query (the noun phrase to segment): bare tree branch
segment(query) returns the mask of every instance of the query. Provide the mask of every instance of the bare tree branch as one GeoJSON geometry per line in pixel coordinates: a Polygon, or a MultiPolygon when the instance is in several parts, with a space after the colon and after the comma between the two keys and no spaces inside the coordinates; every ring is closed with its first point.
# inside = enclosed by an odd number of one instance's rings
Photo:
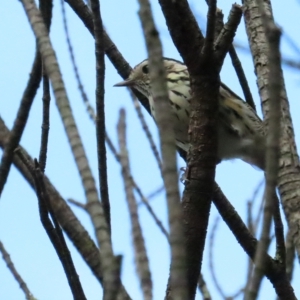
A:
{"type": "Polygon", "coordinates": [[[149,1],[147,0],[139,0],[140,7],[139,14],[144,32],[149,59],[151,86],[152,95],[155,100],[154,107],[156,114],[156,121],[158,126],[160,139],[163,164],[163,178],[166,190],[168,207],[168,216],[170,228],[171,261],[170,274],[170,278],[169,282],[172,290],[172,297],[175,299],[187,299],[186,262],[186,257],[185,248],[181,246],[184,244],[184,240],[182,222],[182,213],[180,203],[176,157],[175,138],[172,123],[172,118],[168,98],[168,94],[166,82],[166,76],[163,63],[162,46],[154,22],[149,1]]]}
{"type": "MultiPolygon", "coordinates": [[[[270,242],[270,236],[271,222],[276,210],[276,224],[280,219],[280,213],[277,201],[276,190],[278,171],[279,152],[280,124],[280,101],[281,86],[280,85],[281,67],[279,46],[281,33],[272,20],[267,17],[264,12],[263,3],[259,0],[259,8],[267,39],[268,39],[269,59],[269,80],[268,91],[270,99],[269,102],[269,113],[267,116],[268,127],[266,149],[266,174],[265,202],[264,213],[261,237],[257,248],[254,262],[255,266],[253,277],[246,296],[246,300],[254,300],[257,298],[261,282],[265,272],[265,265],[266,257],[264,253],[267,252],[270,242]]],[[[284,239],[282,230],[282,236],[277,239],[277,246],[280,242],[279,250],[283,248],[283,252],[285,252],[284,239]]],[[[280,262],[284,257],[283,269],[285,270],[285,253],[280,253],[284,256],[280,258],[280,262]]],[[[278,233],[277,227],[274,232],[278,233]]]]}
{"type": "Polygon", "coordinates": [[[120,161],[122,168],[122,174],[124,182],[126,194],[127,201],[129,209],[131,222],[132,226],[132,235],[133,243],[135,251],[135,259],[138,276],[139,274],[140,283],[143,293],[143,299],[147,300],[151,300],[153,298],[152,289],[152,283],[151,274],[149,266],[149,262],[147,254],[144,240],[138,216],[138,212],[137,207],[136,200],[133,193],[133,187],[132,182],[130,176],[130,170],[126,138],[126,127],[125,110],[121,108],[120,113],[119,120],[117,130],[118,128],[118,136],[120,151],[120,161]]]}
{"type": "Polygon", "coordinates": [[[203,60],[211,60],[212,58],[213,49],[216,31],[216,17],[217,11],[216,0],[210,0],[208,4],[207,23],[207,29],[206,36],[204,40],[204,44],[201,50],[203,56],[203,60]]]}
{"type": "MultiPolygon", "coordinates": [[[[50,125],[49,126],[50,110],[50,99],[51,101],[50,93],[50,89],[49,80],[45,69],[43,65],[42,73],[43,83],[43,114],[42,129],[40,149],[39,158],[39,163],[41,171],[44,173],[46,165],[47,155],[48,140],[50,125]]],[[[40,10],[43,17],[44,22],[48,31],[50,31],[50,27],[52,18],[52,11],[53,5],[52,1],[40,0],[40,10]]]]}
{"type": "MultiPolygon", "coordinates": [[[[280,153],[280,157],[278,175],[278,186],[284,211],[291,231],[294,238],[294,243],[299,257],[300,252],[300,218],[299,213],[300,197],[298,192],[300,183],[299,157],[298,156],[295,142],[293,126],[290,114],[289,106],[281,68],[280,70],[280,79],[278,83],[280,86],[281,124],[280,153]]],[[[265,116],[267,117],[270,111],[269,104],[271,95],[269,93],[269,53],[268,44],[266,43],[267,39],[262,22],[256,1],[245,0],[245,22],[252,55],[254,61],[254,65],[258,79],[257,80],[259,91],[265,116]]],[[[263,0],[264,12],[272,21],[273,20],[270,1],[263,0]]]]}
{"type": "Polygon", "coordinates": [[[286,250],[284,234],[284,228],[281,216],[280,209],[280,203],[276,193],[274,196],[274,200],[273,201],[275,202],[274,209],[274,226],[276,242],[276,250],[275,259],[280,262],[283,269],[286,269],[286,250]]]}
{"type": "Polygon", "coordinates": [[[224,59],[232,44],[236,31],[237,28],[240,22],[242,15],[242,9],[240,5],[234,4],[233,4],[231,9],[230,12],[227,23],[225,23],[223,28],[218,37],[215,43],[215,54],[216,58],[215,58],[218,64],[218,68],[221,69],[223,62],[224,59]]]}
{"type": "Polygon", "coordinates": [[[5,262],[8,268],[24,293],[26,298],[26,300],[36,300],[28,288],[27,285],[21,276],[16,269],[13,263],[9,254],[6,250],[2,242],[0,240],[0,251],[2,254],[3,259],[5,262]]]}
{"type": "MultiPolygon", "coordinates": [[[[71,42],[66,15],[65,6],[65,1],[61,0],[61,10],[63,21],[63,25],[69,52],[72,65],[76,81],[77,81],[79,92],[80,90],[81,97],[86,107],[88,114],[93,121],[96,122],[96,116],[94,110],[89,101],[86,92],[85,92],[83,84],[79,74],[78,68],[76,62],[72,44],[71,43],[71,42]]],[[[90,25],[93,26],[93,23],[90,25]]]]}
{"type": "Polygon", "coordinates": [[[91,0],[91,7],[93,18],[94,29],[95,45],[96,67],[96,109],[97,113],[96,120],[97,153],[98,157],[98,169],[100,192],[102,205],[109,231],[111,230],[110,217],[110,206],[108,190],[107,175],[106,146],[105,148],[105,120],[104,97],[104,87],[105,71],[104,52],[103,29],[102,19],[101,17],[99,0],[91,0]]]}
{"type": "Polygon", "coordinates": [[[232,64],[236,72],[240,84],[242,88],[246,103],[247,102],[256,112],[256,107],[253,99],[251,91],[249,87],[247,79],[235,49],[233,45],[231,45],[229,51],[229,53],[231,58],[232,64]]]}
{"type": "Polygon", "coordinates": [[[1,160],[0,169],[0,195],[1,195],[8,176],[11,164],[13,159],[14,151],[18,146],[22,136],[28,118],[29,112],[41,80],[42,71],[41,70],[42,64],[40,55],[38,51],[36,51],[34,62],[30,73],[30,77],[23,95],[14,125],[10,134],[9,141],[6,143],[1,160]]]}
{"type": "MultiPolygon", "coordinates": [[[[253,193],[252,197],[247,202],[247,208],[248,206],[247,213],[247,226],[251,235],[256,238],[257,229],[259,221],[261,218],[261,216],[263,209],[264,198],[262,196],[260,203],[259,208],[257,212],[255,220],[254,221],[253,210],[255,202],[255,201],[258,197],[258,193],[264,182],[264,180],[257,185],[257,186],[253,193]]],[[[253,262],[249,256],[248,260],[248,264],[246,280],[244,291],[247,291],[251,282],[253,268],[254,266],[253,262]]]]}
{"type": "Polygon", "coordinates": [[[45,230],[46,231],[51,242],[61,262],[74,298],[76,300],[86,300],[78,275],[75,268],[69,251],[64,238],[59,224],[51,207],[49,196],[46,190],[44,182],[43,173],[39,168],[37,160],[35,160],[35,166],[31,165],[29,160],[26,159],[26,156],[23,156],[19,147],[18,149],[19,155],[23,162],[27,167],[29,171],[34,179],[35,183],[35,188],[38,199],[39,204],[40,218],[45,230]],[[50,213],[52,222],[49,217],[50,213]]]}
{"type": "Polygon", "coordinates": [[[41,171],[43,172],[45,171],[47,156],[48,140],[50,125],[49,126],[50,120],[49,122],[50,116],[50,99],[51,101],[50,93],[50,89],[49,80],[47,74],[46,74],[43,69],[43,99],[42,97],[43,103],[43,114],[42,129],[41,140],[39,158],[39,162],[41,171]]]}
{"type": "Polygon", "coordinates": [[[80,202],[74,199],[70,198],[66,200],[68,201],[68,202],[78,207],[79,208],[84,209],[82,210],[86,211],[86,204],[80,202]]]}

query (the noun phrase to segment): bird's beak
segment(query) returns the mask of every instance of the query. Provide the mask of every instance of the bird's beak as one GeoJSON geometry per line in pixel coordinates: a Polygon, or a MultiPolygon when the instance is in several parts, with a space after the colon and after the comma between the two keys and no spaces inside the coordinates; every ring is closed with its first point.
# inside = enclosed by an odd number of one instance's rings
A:
{"type": "Polygon", "coordinates": [[[127,79],[114,85],[114,87],[132,87],[134,84],[134,80],[130,79],[127,79]]]}

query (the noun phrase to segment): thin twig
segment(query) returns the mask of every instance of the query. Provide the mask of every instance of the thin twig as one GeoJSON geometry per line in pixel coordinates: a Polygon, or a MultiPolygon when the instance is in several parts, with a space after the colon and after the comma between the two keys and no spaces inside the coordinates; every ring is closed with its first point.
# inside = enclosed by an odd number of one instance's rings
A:
{"type": "MultiPolygon", "coordinates": [[[[154,211],[149,202],[138,185],[137,184],[132,175],[131,173],[129,176],[129,177],[135,190],[139,196],[141,200],[141,203],[143,203],[150,214],[153,218],[156,224],[167,238],[169,241],[169,235],[164,227],[162,223],[157,216],[154,211]]],[[[117,152],[113,144],[107,134],[106,138],[108,139],[106,141],[116,160],[120,163],[120,156],[117,152]]],[[[165,189],[163,185],[162,190],[164,190],[165,189]]]]}
{"type": "Polygon", "coordinates": [[[215,235],[217,231],[217,227],[221,217],[217,216],[214,221],[213,224],[211,231],[211,233],[209,239],[209,268],[212,278],[214,284],[218,292],[224,300],[225,298],[226,300],[226,296],[223,290],[220,285],[216,276],[214,262],[213,255],[214,243],[215,239],[215,235]]]}
{"type": "Polygon", "coordinates": [[[139,102],[134,94],[131,89],[129,89],[132,100],[139,119],[140,121],[145,134],[150,144],[150,147],[155,158],[157,162],[159,169],[162,175],[163,169],[162,164],[158,150],[154,142],[152,135],[146,122],[142,111],[140,106],[139,102]]]}
{"type": "Polygon", "coordinates": [[[28,158],[26,154],[19,146],[15,151],[31,175],[34,180],[35,188],[39,203],[39,209],[41,222],[61,262],[70,286],[74,299],[79,300],[86,300],[81,284],[72,260],[71,256],[64,239],[62,232],[55,215],[52,210],[48,193],[47,193],[44,181],[43,174],[39,168],[37,160],[35,160],[35,167],[28,158]],[[50,213],[52,221],[51,221],[48,215],[50,213]]]}
{"type": "Polygon", "coordinates": [[[242,65],[239,59],[235,49],[233,45],[231,45],[229,49],[229,53],[231,58],[232,64],[234,68],[243,91],[244,96],[247,103],[256,111],[256,107],[252,95],[245,73],[242,67],[242,65]]]}
{"type": "Polygon", "coordinates": [[[252,210],[255,204],[255,200],[259,198],[260,197],[257,197],[260,190],[261,189],[264,182],[264,180],[263,180],[259,182],[259,183],[256,187],[250,199],[247,203],[248,203],[249,218],[248,226],[249,230],[253,236],[256,236],[256,233],[258,225],[260,219],[260,215],[263,207],[263,201],[261,201],[260,207],[257,214],[257,217],[254,222],[252,217],[253,213],[252,210]]]}
{"type": "Polygon", "coordinates": [[[215,25],[217,6],[216,7],[217,1],[215,0],[210,0],[208,4],[207,23],[207,28],[206,35],[202,49],[203,60],[206,61],[206,60],[210,60],[213,52],[214,41],[215,37],[215,25]]]}
{"type": "MultiPolygon", "coordinates": [[[[146,196],[145,196],[140,188],[137,184],[132,175],[133,174],[130,174],[130,178],[132,182],[132,184],[135,190],[139,196],[141,200],[140,204],[141,203],[144,204],[146,208],[154,220],[156,224],[162,232],[166,237],[169,241],[169,235],[162,223],[157,216],[154,211],[149,202],[149,196],[154,198],[154,195],[152,194],[148,196],[148,201],[146,196]]],[[[120,157],[108,135],[106,133],[106,141],[109,148],[112,152],[116,160],[120,163],[120,157]]],[[[164,185],[163,187],[162,187],[154,193],[159,193],[165,189],[164,185]]]]}
{"type": "Polygon", "coordinates": [[[216,58],[219,62],[220,66],[222,66],[223,61],[232,44],[232,42],[236,32],[236,30],[240,22],[242,15],[242,10],[241,6],[237,4],[233,4],[229,15],[228,20],[224,25],[224,26],[215,43],[216,54],[216,58]]]}
{"type": "MultiPolygon", "coordinates": [[[[257,228],[263,208],[263,198],[261,199],[261,203],[258,211],[256,220],[254,223],[253,218],[253,212],[252,212],[255,202],[255,201],[258,197],[257,196],[264,181],[260,181],[253,193],[251,200],[248,200],[247,205],[248,206],[247,213],[248,217],[247,220],[247,224],[250,234],[255,237],[256,236],[257,228]]],[[[247,270],[246,283],[244,289],[245,292],[249,289],[249,285],[251,281],[251,277],[253,269],[253,263],[250,257],[248,259],[248,266],[247,270]]]]}
{"type": "Polygon", "coordinates": [[[263,213],[264,205],[264,201],[265,201],[264,197],[262,197],[256,216],[256,217],[253,224],[253,228],[254,236],[256,236],[259,224],[261,220],[263,213]]]}
{"type": "Polygon", "coordinates": [[[217,40],[218,36],[222,30],[224,25],[224,15],[222,11],[218,8],[216,8],[216,15],[215,22],[215,26],[214,43],[217,40]]]}
{"type": "Polygon", "coordinates": [[[147,196],[148,201],[157,196],[162,192],[165,190],[164,186],[162,186],[158,188],[152,192],[147,196]]]}
{"type": "MultiPolygon", "coordinates": [[[[266,273],[265,268],[266,270],[266,253],[269,247],[271,241],[270,234],[271,222],[274,210],[273,209],[274,205],[272,197],[267,203],[266,192],[264,196],[265,198],[264,213],[263,218],[263,222],[260,239],[257,247],[255,256],[254,261],[255,267],[249,284],[248,285],[249,288],[246,292],[245,300],[254,300],[257,298],[260,287],[263,277],[266,273]],[[271,199],[271,204],[270,202],[271,199]]],[[[273,196],[274,198],[274,194],[272,194],[268,197],[273,196]]]]}
{"type": "MultiPolygon", "coordinates": [[[[146,206],[146,208],[154,220],[156,224],[161,231],[167,239],[170,244],[170,242],[169,235],[167,231],[163,225],[160,219],[158,218],[153,209],[149,203],[149,201],[142,195],[141,199],[142,203],[146,206]]],[[[130,174],[129,177],[130,181],[131,179],[132,185],[135,189],[137,188],[134,186],[134,182],[130,174]]]]}
{"type": "Polygon", "coordinates": [[[50,112],[50,102],[51,98],[50,96],[50,92],[49,79],[43,68],[43,99],[42,97],[43,103],[43,112],[42,131],[40,149],[39,158],[39,162],[41,171],[44,172],[45,170],[47,157],[48,139],[50,126],[49,122],[50,116],[49,118],[50,112]]]}
{"type": "Polygon", "coordinates": [[[224,300],[237,298],[244,290],[243,288],[238,290],[237,291],[236,293],[230,296],[226,296],[217,278],[215,265],[214,264],[213,252],[215,239],[216,239],[217,228],[220,220],[220,216],[218,215],[214,220],[209,239],[209,268],[212,278],[214,284],[217,290],[220,295],[224,300]]]}
{"type": "Polygon", "coordinates": [[[41,80],[42,71],[41,70],[42,64],[40,55],[38,51],[36,51],[34,62],[30,73],[30,77],[23,95],[12,130],[11,130],[9,139],[4,148],[1,160],[0,169],[0,197],[6,182],[13,159],[14,151],[18,146],[22,136],[29,114],[32,104],[41,80]]]}
{"type": "MultiPolygon", "coordinates": [[[[43,104],[43,114],[42,129],[40,149],[39,158],[39,163],[41,171],[44,173],[46,165],[49,130],[50,126],[49,124],[50,104],[51,97],[50,96],[50,89],[49,80],[46,71],[43,65],[42,67],[43,89],[43,98],[42,96],[43,104]]],[[[52,12],[53,4],[52,0],[50,1],[40,0],[40,10],[43,17],[44,22],[49,33],[50,32],[50,28],[52,17],[52,12]]]]}
{"type": "Polygon", "coordinates": [[[128,205],[132,227],[132,236],[135,253],[135,259],[138,276],[139,274],[140,283],[143,293],[143,298],[146,300],[151,300],[153,296],[152,293],[152,282],[150,270],[149,265],[149,261],[147,256],[145,244],[139,220],[137,206],[133,191],[132,181],[130,179],[130,169],[127,146],[126,137],[126,119],[125,110],[121,108],[119,117],[118,128],[118,136],[120,151],[120,162],[122,166],[122,175],[124,182],[126,194],[126,197],[128,205]]]}
{"type": "MultiPolygon", "coordinates": [[[[254,228],[253,226],[252,207],[252,201],[254,200],[249,200],[247,203],[247,226],[251,235],[255,236],[254,228]]],[[[246,281],[244,290],[246,291],[249,289],[249,285],[251,281],[251,277],[253,270],[253,263],[250,257],[247,257],[247,261],[248,261],[247,265],[246,281]]]]}
{"type": "Polygon", "coordinates": [[[34,170],[31,169],[32,165],[29,164],[28,166],[33,176],[35,181],[36,191],[39,203],[39,208],[41,221],[56,252],[61,262],[63,267],[71,289],[74,299],[79,300],[86,300],[79,278],[75,268],[69,251],[64,238],[61,228],[51,207],[49,196],[46,190],[42,171],[39,168],[38,162],[35,159],[35,166],[34,170]],[[51,215],[52,223],[49,217],[49,213],[51,215]]]}
{"type": "Polygon", "coordinates": [[[253,225],[253,218],[252,213],[253,215],[252,211],[253,205],[253,198],[252,200],[248,200],[247,203],[247,226],[249,230],[250,233],[254,236],[255,236],[253,225]]]}
{"type": "Polygon", "coordinates": [[[68,201],[68,202],[84,210],[85,212],[86,210],[86,204],[80,202],[71,198],[66,200],[68,201]]]}
{"type": "MultiPolygon", "coordinates": [[[[235,50],[233,44],[231,44],[229,49],[229,53],[231,58],[232,64],[234,68],[238,78],[243,91],[246,102],[256,111],[255,103],[254,102],[248,83],[243,69],[241,63],[235,50]]],[[[220,14],[220,17],[216,19],[218,19],[218,25],[216,29],[219,27],[224,26],[223,17],[222,19],[220,14]]],[[[220,9],[217,9],[217,15],[218,17],[218,13],[223,15],[220,9]]],[[[209,4],[209,0],[206,0],[206,3],[209,4]]],[[[218,35],[220,32],[220,30],[217,30],[218,35]]]]}
{"type": "Polygon", "coordinates": [[[240,288],[242,289],[237,290],[237,292],[231,296],[230,296],[225,300],[233,300],[237,298],[241,295],[244,294],[245,291],[244,288],[240,288]]]}
{"type": "Polygon", "coordinates": [[[206,283],[202,274],[200,272],[198,283],[198,287],[202,295],[203,299],[204,300],[212,300],[212,297],[209,291],[206,283]]]}
{"type": "MultiPolygon", "coordinates": [[[[96,121],[97,152],[98,162],[98,171],[100,191],[101,201],[104,213],[109,230],[111,230],[110,209],[109,195],[108,191],[107,172],[107,163],[105,141],[105,116],[104,89],[105,71],[104,52],[103,29],[102,19],[100,9],[100,4],[99,0],[91,0],[91,9],[93,17],[95,44],[96,68],[96,110],[97,114],[96,121]]],[[[113,291],[115,289],[112,287],[113,291]]]]}
{"type": "Polygon", "coordinates": [[[291,282],[293,275],[294,266],[295,258],[295,248],[293,242],[293,238],[291,235],[290,231],[289,230],[286,236],[286,271],[288,279],[291,282]]]}
{"type": "Polygon", "coordinates": [[[274,227],[276,242],[276,251],[275,258],[281,265],[284,270],[286,270],[286,250],[284,232],[284,228],[281,216],[280,209],[280,204],[279,199],[275,193],[274,198],[274,203],[275,201],[274,210],[274,227]]]}
{"type": "MultiPolygon", "coordinates": [[[[149,202],[138,185],[137,184],[132,175],[132,174],[129,175],[130,179],[135,190],[139,196],[142,202],[140,203],[143,203],[150,214],[153,218],[155,222],[162,232],[167,238],[169,241],[169,235],[164,227],[162,223],[157,216],[154,211],[149,202]]],[[[108,135],[106,135],[106,141],[110,150],[111,150],[116,160],[116,161],[120,163],[120,156],[114,146],[108,135]]],[[[162,190],[164,190],[165,189],[163,185],[162,190]]]]}
{"type": "Polygon", "coordinates": [[[5,262],[8,268],[17,282],[24,293],[25,294],[26,300],[36,300],[28,288],[27,285],[18,272],[15,267],[8,252],[6,250],[2,242],[0,240],[0,251],[2,254],[3,259],[5,262]]]}
{"type": "Polygon", "coordinates": [[[74,53],[73,48],[71,41],[69,32],[68,25],[65,8],[64,3],[66,2],[63,0],[61,0],[61,10],[63,21],[63,25],[69,52],[73,69],[80,93],[84,103],[86,105],[87,111],[91,119],[95,122],[96,120],[96,116],[94,110],[89,101],[82,82],[80,77],[74,53]]]}

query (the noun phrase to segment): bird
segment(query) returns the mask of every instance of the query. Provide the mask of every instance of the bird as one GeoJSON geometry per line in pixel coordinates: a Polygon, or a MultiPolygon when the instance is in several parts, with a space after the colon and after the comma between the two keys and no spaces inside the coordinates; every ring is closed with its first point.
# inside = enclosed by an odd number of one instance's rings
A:
{"type": "MultiPolygon", "coordinates": [[[[219,91],[218,120],[217,136],[218,140],[218,150],[217,154],[220,161],[234,159],[240,159],[251,165],[263,170],[265,169],[265,138],[263,122],[259,117],[251,106],[228,88],[225,84],[221,83],[219,91]]],[[[190,146],[188,136],[191,96],[190,78],[187,67],[181,62],[177,60],[169,58],[163,58],[163,61],[166,73],[166,78],[170,108],[172,112],[172,123],[177,147],[187,152],[190,146]]],[[[146,59],[133,68],[127,79],[114,85],[116,87],[128,87],[136,89],[148,99],[150,106],[152,118],[156,118],[154,102],[151,90],[151,82],[149,72],[149,61],[146,59]]]]}

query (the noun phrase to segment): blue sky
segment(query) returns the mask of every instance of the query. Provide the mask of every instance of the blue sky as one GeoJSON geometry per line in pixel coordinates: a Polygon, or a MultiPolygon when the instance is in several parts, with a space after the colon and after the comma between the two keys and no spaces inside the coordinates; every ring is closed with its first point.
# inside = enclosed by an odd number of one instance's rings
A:
{"type": "MultiPolygon", "coordinates": [[[[61,265],[51,244],[40,223],[36,195],[13,166],[0,201],[0,237],[20,273],[37,299],[50,300],[70,300],[72,296],[61,265]]],[[[4,1],[0,15],[1,40],[0,77],[0,114],[10,129],[13,123],[20,100],[28,79],[34,56],[35,41],[20,1],[4,1]]],[[[162,185],[159,172],[126,89],[112,88],[121,78],[107,59],[105,88],[106,120],[107,130],[115,145],[117,145],[116,126],[120,107],[125,107],[127,115],[127,135],[132,173],[146,196],[162,185]]],[[[115,253],[123,255],[122,280],[133,299],[142,299],[133,261],[129,218],[119,166],[108,150],[108,170],[112,216],[113,245],[115,253]]],[[[146,57],[145,45],[137,13],[138,5],[136,0],[111,0],[101,1],[102,17],[108,33],[130,64],[134,66],[146,57]]],[[[79,93],[73,72],[63,30],[60,1],[55,1],[51,33],[52,40],[60,65],[72,107],[89,160],[94,175],[97,176],[97,169],[95,129],[86,112],[79,93]]],[[[50,132],[46,173],[63,197],[84,201],[84,193],[54,100],[52,100],[51,109],[50,132]]],[[[217,276],[228,296],[234,293],[243,286],[246,276],[247,257],[225,224],[221,220],[216,235],[215,245],[213,250],[217,276]]],[[[217,181],[240,215],[246,221],[247,200],[251,198],[254,190],[263,177],[261,172],[240,161],[230,161],[221,163],[217,168],[217,181]]],[[[167,242],[143,206],[140,206],[140,218],[144,231],[154,286],[154,299],[161,299],[164,293],[168,275],[169,252],[167,242]]],[[[89,100],[94,104],[95,74],[94,43],[90,34],[70,9],[66,6],[71,38],[78,66],[89,100]]],[[[273,4],[274,15],[278,24],[300,45],[297,23],[300,11],[300,5],[295,0],[286,2],[275,0],[273,4]]],[[[38,157],[42,117],[41,91],[38,92],[21,143],[33,157],[38,157]]],[[[284,73],[296,135],[296,141],[299,148],[300,120],[296,113],[300,110],[299,97],[300,73],[285,67],[284,73]]],[[[100,299],[101,288],[71,243],[67,241],[88,300],[100,299]]],[[[0,299],[13,300],[24,299],[22,292],[5,266],[4,262],[0,259],[0,299]]],[[[170,38],[158,5],[156,1],[152,1],[156,23],[160,31],[164,49],[164,56],[181,59],[170,38]]],[[[243,65],[260,115],[260,107],[253,66],[251,57],[244,52],[239,54],[243,65]]],[[[241,96],[242,92],[229,59],[227,58],[221,74],[222,81],[241,96]]],[[[204,275],[214,299],[221,299],[212,283],[208,263],[208,243],[205,249],[203,265],[204,275]]],[[[167,226],[167,215],[164,196],[160,196],[150,201],[159,217],[167,226]]],[[[94,239],[94,234],[89,217],[80,209],[73,207],[75,213],[94,239]]],[[[274,298],[274,293],[270,282],[264,280],[260,299],[274,298]]],[[[198,15],[206,16],[206,4],[202,1],[192,1],[193,9],[198,15]]],[[[235,39],[240,43],[247,45],[247,40],[242,23],[235,39]]],[[[282,51],[289,57],[298,57],[283,38],[282,51]]],[[[218,6],[223,10],[226,20],[231,4],[227,1],[218,1],[218,6]]],[[[294,278],[294,286],[297,294],[300,295],[299,277],[299,266],[297,266],[294,278]]],[[[145,112],[145,117],[157,142],[157,131],[151,118],[145,112]]],[[[217,212],[212,206],[209,233],[217,212]]],[[[184,167],[184,162],[179,158],[178,163],[179,167],[184,167]]]]}

